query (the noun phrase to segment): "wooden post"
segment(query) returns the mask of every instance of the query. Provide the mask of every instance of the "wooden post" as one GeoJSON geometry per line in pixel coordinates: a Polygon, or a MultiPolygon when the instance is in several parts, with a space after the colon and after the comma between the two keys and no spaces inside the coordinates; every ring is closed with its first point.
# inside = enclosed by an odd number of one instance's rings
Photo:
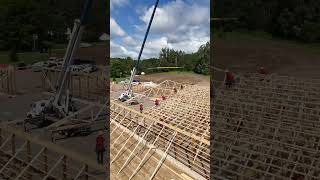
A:
{"type": "Polygon", "coordinates": [[[15,134],[13,134],[11,139],[12,151],[12,155],[16,154],[15,153],[15,134]]]}
{"type": "Polygon", "coordinates": [[[45,148],[43,153],[44,167],[44,172],[47,173],[48,173],[48,163],[47,152],[47,148],[45,148]]]}
{"type": "Polygon", "coordinates": [[[78,76],[78,80],[79,82],[78,87],[79,85],[78,89],[79,93],[79,97],[81,97],[81,80],[80,76],[78,76]]]}
{"type": "Polygon", "coordinates": [[[87,78],[87,98],[90,99],[90,79],[88,75],[87,78]]]}
{"type": "MultiPolygon", "coordinates": [[[[31,162],[32,158],[30,157],[32,156],[31,152],[31,148],[30,141],[27,141],[27,159],[28,163],[31,162]]],[[[31,180],[32,180],[32,174],[28,174],[28,179],[31,180]]]]}
{"type": "Polygon", "coordinates": [[[85,180],[88,180],[89,179],[88,172],[88,165],[85,165],[85,180]]]}
{"type": "Polygon", "coordinates": [[[7,85],[6,84],[7,87],[7,93],[10,94],[10,76],[9,69],[7,69],[7,83],[6,81],[7,85]]]}
{"type": "Polygon", "coordinates": [[[0,127],[0,147],[2,144],[2,129],[0,127]]]}
{"type": "Polygon", "coordinates": [[[63,179],[64,180],[68,179],[67,178],[67,158],[65,155],[63,158],[62,166],[63,172],[62,171],[63,175],[62,173],[63,179]]]}

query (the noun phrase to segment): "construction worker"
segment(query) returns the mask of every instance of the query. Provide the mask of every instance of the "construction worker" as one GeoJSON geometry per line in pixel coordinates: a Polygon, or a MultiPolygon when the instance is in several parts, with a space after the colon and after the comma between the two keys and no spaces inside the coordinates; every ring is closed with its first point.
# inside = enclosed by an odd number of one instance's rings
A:
{"type": "Polygon", "coordinates": [[[225,84],[228,88],[232,88],[231,87],[235,81],[234,76],[231,72],[230,73],[228,69],[226,69],[225,72],[225,84]]]}
{"type": "Polygon", "coordinates": [[[268,74],[267,70],[263,67],[260,67],[260,69],[258,71],[259,74],[263,75],[267,75],[268,74]]]}
{"type": "Polygon", "coordinates": [[[140,113],[143,113],[143,105],[144,104],[140,103],[140,113]]]}
{"type": "Polygon", "coordinates": [[[157,98],[155,101],[155,106],[159,106],[159,100],[157,98]]]}
{"type": "Polygon", "coordinates": [[[97,160],[98,163],[103,164],[103,155],[105,151],[104,142],[105,140],[103,136],[103,131],[99,131],[99,134],[96,139],[96,148],[97,160]]]}
{"type": "Polygon", "coordinates": [[[177,93],[177,90],[175,86],[173,89],[174,93],[177,93]]]}
{"type": "Polygon", "coordinates": [[[163,94],[162,96],[162,99],[163,101],[167,99],[166,98],[163,94]]]}
{"type": "Polygon", "coordinates": [[[180,88],[181,88],[181,91],[184,87],[182,84],[180,88]]]}

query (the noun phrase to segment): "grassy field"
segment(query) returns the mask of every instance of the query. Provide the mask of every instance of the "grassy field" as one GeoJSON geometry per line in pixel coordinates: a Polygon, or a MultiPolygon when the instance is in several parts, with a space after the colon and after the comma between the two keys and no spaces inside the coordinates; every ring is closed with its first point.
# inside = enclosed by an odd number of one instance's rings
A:
{"type": "MultiPolygon", "coordinates": [[[[28,52],[24,53],[19,53],[17,54],[19,61],[17,62],[23,62],[27,64],[31,64],[31,63],[48,59],[48,54],[36,52],[28,52]]],[[[10,62],[9,56],[7,52],[4,52],[0,53],[0,64],[13,64],[16,62],[10,62]]]]}
{"type": "MultiPolygon", "coordinates": [[[[26,64],[30,64],[38,61],[42,61],[47,60],[49,56],[47,53],[31,52],[25,52],[21,53],[18,53],[18,62],[23,62],[26,64]]],[[[10,62],[9,53],[8,51],[0,51],[0,64],[14,64],[17,62],[10,62]]],[[[60,52],[64,52],[67,47],[67,44],[54,44],[53,47],[52,54],[60,52]]],[[[89,43],[92,44],[94,46],[100,46],[108,44],[107,42],[95,42],[93,43],[89,43]]]]}

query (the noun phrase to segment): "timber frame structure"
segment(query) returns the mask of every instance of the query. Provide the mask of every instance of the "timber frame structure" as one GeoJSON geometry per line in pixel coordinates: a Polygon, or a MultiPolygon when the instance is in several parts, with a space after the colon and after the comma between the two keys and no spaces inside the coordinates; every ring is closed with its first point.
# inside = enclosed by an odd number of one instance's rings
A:
{"type": "Polygon", "coordinates": [[[104,166],[98,165],[93,161],[75,153],[64,149],[50,142],[44,141],[39,138],[23,132],[9,126],[1,125],[0,130],[0,175],[1,179],[17,179],[15,180],[25,179],[29,180],[36,179],[40,179],[44,180],[49,179],[61,179],[65,180],[69,179],[88,180],[93,180],[95,179],[104,180],[106,176],[106,170],[104,166]]]}
{"type": "MultiPolygon", "coordinates": [[[[158,98],[164,95],[169,98],[161,102],[159,106],[154,106],[142,113],[135,110],[116,101],[111,101],[110,106],[110,117],[111,121],[110,130],[110,150],[111,170],[116,172],[115,178],[128,179],[132,179],[142,177],[149,179],[157,178],[161,179],[166,172],[158,173],[161,169],[168,157],[181,164],[187,169],[187,173],[193,170],[198,176],[194,179],[209,179],[210,173],[210,154],[209,150],[210,142],[210,114],[209,87],[203,87],[191,85],[184,85],[171,81],[166,81],[153,88],[147,89],[139,94],[146,98],[158,98]],[[155,161],[151,160],[155,153],[157,157],[155,161]],[[173,88],[179,89],[175,94],[173,88]]],[[[177,178],[184,179],[178,176],[177,178]]]]}
{"type": "Polygon", "coordinates": [[[217,179],[294,179],[299,177],[303,179],[319,179],[320,175],[320,153],[319,149],[320,139],[320,80],[315,79],[311,80],[307,80],[273,74],[265,76],[254,73],[239,74],[240,80],[241,81],[228,90],[221,81],[213,81],[213,104],[212,108],[213,124],[212,147],[213,152],[211,156],[212,176],[217,179]]]}
{"type": "Polygon", "coordinates": [[[5,67],[0,67],[0,93],[2,93],[10,95],[15,95],[17,93],[16,89],[16,77],[15,68],[12,66],[7,66],[5,67]]]}
{"type": "MultiPolygon", "coordinates": [[[[103,72],[100,74],[72,73],[69,77],[69,83],[68,85],[70,93],[74,97],[92,101],[97,101],[97,100],[101,102],[101,100],[105,99],[108,86],[109,86],[108,81],[104,75],[102,74],[103,72]]],[[[43,76],[42,81],[42,87],[45,91],[52,92],[54,91],[54,87],[58,77],[60,70],[61,69],[48,68],[44,68],[42,72],[43,76]]]]}

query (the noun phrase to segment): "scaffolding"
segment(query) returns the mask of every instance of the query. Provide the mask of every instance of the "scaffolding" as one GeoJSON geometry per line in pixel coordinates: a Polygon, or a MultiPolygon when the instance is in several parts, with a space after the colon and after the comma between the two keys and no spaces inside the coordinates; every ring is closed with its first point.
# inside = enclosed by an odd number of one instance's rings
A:
{"type": "Polygon", "coordinates": [[[212,153],[211,160],[212,176],[216,179],[294,179],[299,177],[303,179],[318,179],[320,175],[319,161],[320,125],[320,80],[313,79],[307,80],[273,74],[265,76],[254,73],[239,74],[240,82],[236,84],[230,89],[225,88],[223,82],[213,80],[214,92],[212,111],[213,115],[212,126],[214,127],[212,133],[212,153]]]}

